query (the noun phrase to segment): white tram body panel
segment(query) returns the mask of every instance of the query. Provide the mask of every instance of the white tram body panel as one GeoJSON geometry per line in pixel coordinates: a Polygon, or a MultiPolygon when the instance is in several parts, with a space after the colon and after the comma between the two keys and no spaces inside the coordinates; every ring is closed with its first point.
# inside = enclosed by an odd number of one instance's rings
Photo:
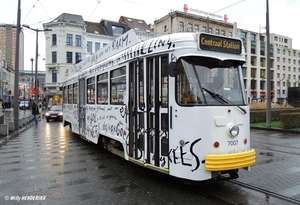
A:
{"type": "Polygon", "coordinates": [[[139,43],[132,42],[129,46],[111,54],[109,49],[103,50],[97,63],[97,57],[92,57],[73,69],[73,73],[63,82],[65,99],[63,104],[64,114],[63,122],[65,126],[69,125],[73,132],[94,143],[103,143],[103,147],[108,149],[130,161],[180,178],[198,181],[210,179],[217,175],[237,170],[241,168],[249,169],[255,162],[255,152],[250,145],[249,108],[245,98],[240,66],[245,62],[244,50],[240,48],[241,53],[229,53],[222,50],[229,48],[231,52],[236,52],[238,46],[235,41],[228,38],[220,39],[214,35],[187,33],[180,33],[160,37],[139,43]],[[118,96],[113,100],[111,88],[120,81],[112,81],[116,74],[112,73],[119,68],[123,68],[125,83],[116,86],[118,96]],[[102,85],[97,80],[102,73],[107,73],[107,99],[104,100],[98,96],[98,90],[102,85]],[[87,103],[90,98],[87,84],[90,78],[96,79],[95,85],[95,103],[87,103]],[[213,90],[215,84],[212,79],[222,75],[224,88],[213,90]],[[176,63],[175,78],[170,69],[172,63],[176,63]],[[202,48],[198,41],[203,42],[202,48]],[[218,50],[224,44],[224,49],[218,50]],[[71,104],[69,98],[74,99],[71,104]],[[75,93],[78,97],[75,102],[75,93]]]}

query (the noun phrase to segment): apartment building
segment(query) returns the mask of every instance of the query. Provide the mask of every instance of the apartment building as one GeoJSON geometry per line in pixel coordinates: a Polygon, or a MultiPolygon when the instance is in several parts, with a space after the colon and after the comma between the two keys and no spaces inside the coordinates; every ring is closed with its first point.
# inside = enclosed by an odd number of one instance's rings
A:
{"type": "MultiPolygon", "coordinates": [[[[15,63],[16,45],[17,27],[16,25],[8,24],[0,24],[0,48],[2,51],[2,59],[6,61],[7,67],[8,67],[14,70],[15,70],[15,63]]],[[[24,34],[22,30],[20,31],[19,40],[19,70],[24,70],[24,34]]]]}
{"type": "Polygon", "coordinates": [[[164,35],[173,33],[184,32],[206,32],[218,35],[228,36],[231,37],[235,37],[237,28],[236,27],[236,23],[232,23],[226,22],[222,20],[214,19],[189,13],[180,11],[172,11],[165,16],[154,21],[153,27],[154,31],[157,35],[164,35]]]}
{"type": "MultiPolygon", "coordinates": [[[[300,86],[300,51],[292,48],[292,39],[286,36],[275,34],[270,34],[270,79],[271,87],[270,87],[272,102],[276,102],[282,104],[286,104],[287,93],[288,87],[296,87],[300,86]]],[[[237,36],[241,38],[243,42],[246,53],[246,62],[243,66],[243,73],[245,86],[248,99],[248,102],[265,102],[267,93],[266,83],[267,81],[267,38],[265,33],[256,33],[256,32],[238,29],[237,36]]]]}

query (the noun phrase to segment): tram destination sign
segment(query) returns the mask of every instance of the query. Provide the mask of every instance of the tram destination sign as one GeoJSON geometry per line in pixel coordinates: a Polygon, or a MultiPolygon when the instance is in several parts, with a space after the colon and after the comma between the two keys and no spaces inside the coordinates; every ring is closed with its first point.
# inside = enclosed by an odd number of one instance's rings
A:
{"type": "Polygon", "coordinates": [[[227,38],[225,37],[212,35],[201,33],[199,36],[199,45],[200,49],[204,50],[220,52],[224,53],[237,54],[241,54],[242,48],[242,44],[241,40],[237,39],[227,38]]]}

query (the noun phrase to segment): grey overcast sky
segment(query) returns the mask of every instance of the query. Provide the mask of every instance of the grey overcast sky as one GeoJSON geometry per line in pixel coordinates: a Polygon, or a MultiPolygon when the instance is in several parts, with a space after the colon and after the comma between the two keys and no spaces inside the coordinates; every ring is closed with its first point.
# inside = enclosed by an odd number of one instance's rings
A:
{"type": "MultiPolygon", "coordinates": [[[[211,0],[207,1],[195,0],[176,0],[172,1],[152,0],[80,0],[21,0],[21,24],[26,24],[35,29],[43,29],[42,24],[51,21],[63,13],[68,13],[82,15],[83,19],[87,21],[98,22],[103,19],[118,21],[119,17],[124,16],[145,20],[147,24],[151,24],[156,20],[166,15],[172,10],[178,10],[183,11],[184,4],[187,4],[188,8],[196,9],[200,11],[213,13],[222,16],[226,14],[228,18],[228,22],[237,22],[237,27],[257,32],[265,33],[266,17],[266,0],[211,0]]],[[[274,33],[286,36],[293,39],[293,49],[300,49],[300,39],[296,15],[300,7],[300,0],[269,0],[270,28],[270,33],[274,33]]],[[[16,24],[17,20],[17,10],[18,0],[0,0],[1,6],[0,19],[0,23],[12,24],[16,24]]],[[[24,62],[25,70],[31,70],[31,58],[35,58],[35,32],[24,28],[25,47],[24,62]]],[[[41,59],[45,57],[45,41],[43,33],[39,33],[39,70],[45,70],[45,62],[41,59]]],[[[216,16],[215,19],[221,19],[216,16]]],[[[195,12],[189,12],[196,14],[195,12]]]]}

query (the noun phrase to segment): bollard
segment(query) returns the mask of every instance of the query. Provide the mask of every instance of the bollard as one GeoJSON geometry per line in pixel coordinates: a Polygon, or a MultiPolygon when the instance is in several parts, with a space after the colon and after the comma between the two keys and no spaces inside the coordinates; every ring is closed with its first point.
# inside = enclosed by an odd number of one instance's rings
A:
{"type": "Polygon", "coordinates": [[[15,126],[14,121],[10,121],[8,125],[9,125],[9,132],[14,132],[15,130],[15,126]]]}
{"type": "Polygon", "coordinates": [[[4,124],[4,114],[3,114],[1,115],[0,116],[0,124],[4,124]]]}
{"type": "Polygon", "coordinates": [[[23,119],[21,118],[19,118],[19,127],[20,129],[23,125],[23,119]]]}
{"type": "Polygon", "coordinates": [[[7,124],[1,124],[0,127],[0,135],[5,136],[7,136],[8,132],[7,134],[7,124]]]}
{"type": "Polygon", "coordinates": [[[24,127],[27,123],[27,118],[25,117],[22,118],[23,123],[24,127]]]}

